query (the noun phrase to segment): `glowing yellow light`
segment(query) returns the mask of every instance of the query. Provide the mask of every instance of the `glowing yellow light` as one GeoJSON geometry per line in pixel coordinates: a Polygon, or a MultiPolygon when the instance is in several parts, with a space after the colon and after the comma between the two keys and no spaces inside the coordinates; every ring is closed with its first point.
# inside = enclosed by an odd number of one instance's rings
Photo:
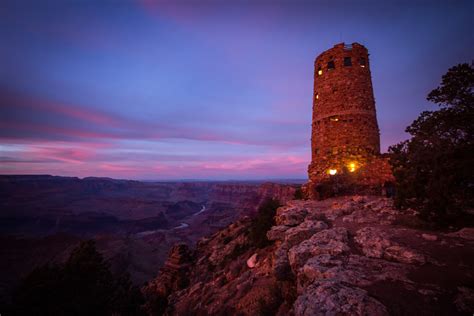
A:
{"type": "Polygon", "coordinates": [[[337,172],[337,170],[335,169],[329,169],[328,173],[331,175],[335,175],[337,172]]]}
{"type": "Polygon", "coordinates": [[[349,166],[349,170],[350,172],[354,172],[356,169],[356,164],[354,163],[350,163],[349,166]]]}
{"type": "Polygon", "coordinates": [[[322,75],[322,70],[318,70],[318,75],[322,75]]]}
{"type": "Polygon", "coordinates": [[[365,65],[359,65],[363,68],[365,68],[365,65]]]}
{"type": "Polygon", "coordinates": [[[316,98],[317,99],[319,99],[319,95],[317,93],[316,98]]]}

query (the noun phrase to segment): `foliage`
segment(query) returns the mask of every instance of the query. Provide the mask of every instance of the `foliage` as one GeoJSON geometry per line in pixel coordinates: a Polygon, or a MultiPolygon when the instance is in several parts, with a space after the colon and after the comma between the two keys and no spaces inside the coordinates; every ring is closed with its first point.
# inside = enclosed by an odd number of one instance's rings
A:
{"type": "Polygon", "coordinates": [[[284,300],[280,289],[278,284],[272,284],[270,287],[270,295],[265,298],[262,297],[258,299],[258,315],[263,316],[271,316],[276,315],[280,306],[284,300]]]}
{"type": "Polygon", "coordinates": [[[238,257],[246,251],[249,247],[248,246],[250,245],[242,244],[237,244],[229,255],[223,263],[222,261],[222,266],[226,266],[225,265],[227,262],[237,258],[238,257]]]}
{"type": "Polygon", "coordinates": [[[110,271],[108,265],[97,251],[93,241],[85,241],[73,250],[68,260],[63,264],[46,265],[35,269],[23,280],[14,298],[13,314],[22,315],[135,315],[141,315],[140,306],[144,301],[138,288],[132,286],[128,275],[114,276],[110,271]]]}
{"type": "Polygon", "coordinates": [[[225,245],[232,241],[232,237],[231,236],[228,236],[224,237],[223,241],[224,245],[225,245]]]}
{"type": "Polygon", "coordinates": [[[269,244],[269,242],[266,236],[267,231],[274,225],[274,218],[277,209],[280,205],[279,201],[275,199],[267,199],[259,207],[257,216],[253,220],[250,227],[249,232],[249,239],[252,245],[259,248],[263,248],[269,244]]]}
{"type": "Polygon", "coordinates": [[[155,295],[147,295],[146,299],[147,301],[145,307],[147,311],[147,314],[152,315],[162,315],[165,313],[166,309],[168,306],[168,300],[166,296],[154,294],[155,295]]]}
{"type": "Polygon", "coordinates": [[[473,207],[473,193],[474,183],[473,179],[474,153],[473,139],[474,131],[474,69],[472,65],[461,64],[449,69],[447,73],[443,76],[441,85],[429,93],[426,99],[439,105],[439,110],[422,112],[419,117],[405,130],[412,136],[409,140],[404,141],[389,148],[391,156],[390,160],[396,180],[396,192],[395,202],[398,208],[411,207],[419,211],[424,219],[435,221],[444,221],[454,218],[459,215],[461,211],[473,207]]]}
{"type": "Polygon", "coordinates": [[[300,188],[302,187],[297,187],[299,188],[296,188],[294,195],[294,199],[297,200],[302,200],[304,198],[302,189],[300,188]]]}

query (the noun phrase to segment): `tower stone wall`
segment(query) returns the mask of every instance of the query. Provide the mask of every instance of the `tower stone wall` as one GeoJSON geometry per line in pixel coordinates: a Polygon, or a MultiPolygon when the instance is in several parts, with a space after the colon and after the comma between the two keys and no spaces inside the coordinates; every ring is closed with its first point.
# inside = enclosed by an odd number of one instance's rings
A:
{"type": "Polygon", "coordinates": [[[371,76],[368,50],[361,44],[355,43],[348,45],[341,43],[319,55],[316,59],[314,65],[314,83],[312,129],[312,161],[308,168],[309,178],[308,188],[311,196],[315,195],[318,184],[333,177],[346,174],[354,184],[375,189],[380,188],[388,181],[392,181],[392,174],[387,160],[380,155],[380,139],[371,76]]]}

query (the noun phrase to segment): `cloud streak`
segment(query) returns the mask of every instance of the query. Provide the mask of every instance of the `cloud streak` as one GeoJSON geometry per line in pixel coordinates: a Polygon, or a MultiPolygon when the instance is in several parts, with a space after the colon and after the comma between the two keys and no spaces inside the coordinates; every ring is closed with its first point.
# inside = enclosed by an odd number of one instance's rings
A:
{"type": "Polygon", "coordinates": [[[274,141],[273,136],[275,129],[284,129],[286,134],[302,131],[300,122],[258,120],[253,120],[253,126],[248,126],[249,131],[237,129],[233,131],[229,129],[217,130],[211,126],[197,124],[193,126],[181,124],[179,116],[175,118],[176,122],[154,122],[123,117],[119,115],[96,110],[86,106],[59,102],[33,96],[26,96],[0,88],[0,102],[2,106],[0,113],[0,137],[6,139],[10,138],[79,141],[85,141],[89,139],[94,139],[106,141],[116,139],[160,140],[167,139],[183,139],[220,142],[232,144],[264,145],[290,147],[295,145],[294,140],[281,137],[278,141],[274,141]],[[255,129],[259,129],[263,134],[255,139],[255,129]]]}
{"type": "Polygon", "coordinates": [[[96,2],[86,5],[76,2],[6,1],[0,12],[2,23],[0,61],[0,173],[51,173],[59,175],[86,176],[92,175],[140,179],[178,179],[182,178],[225,179],[305,177],[310,156],[313,62],[316,55],[340,41],[364,43],[371,53],[371,66],[383,149],[405,138],[404,127],[430,105],[425,102],[426,93],[437,85],[442,74],[453,64],[471,60],[473,42],[468,30],[472,23],[472,1],[426,5],[385,3],[349,4],[345,0],[314,4],[309,2],[247,3],[213,3],[191,2],[175,4],[144,0],[114,4],[96,2]],[[350,10],[350,16],[340,14],[350,10]]]}
{"type": "Polygon", "coordinates": [[[265,178],[270,171],[278,170],[280,176],[293,176],[305,168],[307,161],[305,153],[299,157],[282,154],[283,150],[297,148],[298,144],[291,138],[279,137],[277,142],[274,137],[279,132],[275,128],[288,127],[284,133],[291,133],[291,126],[297,127],[297,122],[281,120],[254,120],[259,128],[268,129],[269,137],[268,141],[263,137],[256,137],[251,127],[247,130],[238,130],[236,134],[221,132],[217,129],[167,124],[156,124],[101,111],[86,106],[61,102],[31,95],[22,94],[4,88],[0,90],[0,101],[2,105],[0,112],[0,138],[2,142],[2,153],[9,154],[0,158],[0,173],[50,173],[77,176],[87,176],[91,175],[148,179],[210,178],[221,179],[265,178]]]}

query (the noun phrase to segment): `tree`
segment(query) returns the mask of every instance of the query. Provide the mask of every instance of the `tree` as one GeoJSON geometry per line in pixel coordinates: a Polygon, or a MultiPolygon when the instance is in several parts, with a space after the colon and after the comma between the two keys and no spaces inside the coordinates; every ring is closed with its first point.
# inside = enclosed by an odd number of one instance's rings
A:
{"type": "Polygon", "coordinates": [[[300,188],[302,187],[297,187],[295,191],[293,199],[294,198],[296,200],[302,200],[304,198],[302,189],[300,188]]]}
{"type": "Polygon", "coordinates": [[[473,207],[474,179],[473,175],[474,161],[474,70],[473,65],[465,64],[460,64],[449,69],[442,79],[441,85],[428,94],[426,99],[439,105],[439,110],[422,112],[419,117],[405,130],[412,136],[409,140],[404,141],[389,148],[390,160],[396,180],[395,184],[397,192],[395,199],[396,206],[400,208],[411,207],[418,210],[423,218],[443,222],[454,218],[465,210],[473,207]]]}
{"type": "Polygon", "coordinates": [[[254,246],[258,248],[263,248],[270,243],[266,236],[267,231],[275,224],[274,217],[276,215],[276,211],[280,204],[278,200],[269,198],[264,201],[259,207],[258,212],[256,216],[252,221],[249,231],[249,239],[254,246]]]}
{"type": "Polygon", "coordinates": [[[104,260],[102,256],[96,249],[94,241],[85,241],[73,250],[68,260],[63,264],[48,265],[35,269],[24,279],[14,298],[14,305],[12,314],[21,315],[136,315],[143,314],[140,307],[143,302],[143,298],[138,288],[132,286],[128,275],[115,276],[110,271],[109,266],[104,260]]]}

